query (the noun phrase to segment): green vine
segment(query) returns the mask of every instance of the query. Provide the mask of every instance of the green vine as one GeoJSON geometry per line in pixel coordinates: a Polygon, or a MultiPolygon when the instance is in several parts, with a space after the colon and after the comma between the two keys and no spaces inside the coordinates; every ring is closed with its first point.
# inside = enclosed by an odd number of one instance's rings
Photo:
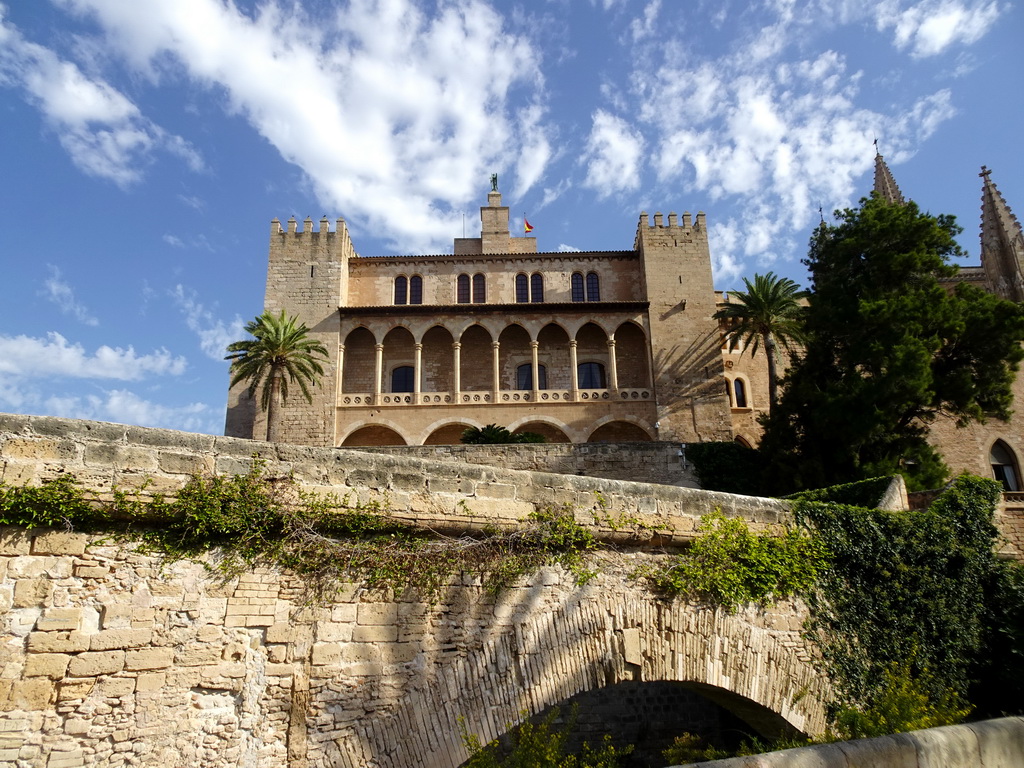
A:
{"type": "Polygon", "coordinates": [[[357,580],[371,588],[391,589],[400,594],[410,588],[433,600],[457,574],[468,572],[480,576],[488,590],[495,592],[547,564],[560,564],[582,585],[596,574],[588,568],[588,555],[598,547],[592,532],[575,520],[573,509],[567,505],[534,511],[520,526],[458,537],[446,536],[394,520],[379,502],[353,503],[349,496],[321,495],[302,490],[289,478],[267,478],[259,461],[248,473],[236,476],[193,477],[172,499],[159,495],[145,502],[139,494],[116,490],[110,502],[96,502],[69,475],[35,486],[16,487],[0,483],[0,523],[25,527],[46,527],[113,532],[142,541],[144,548],[175,559],[198,558],[216,549],[213,568],[229,577],[257,565],[275,565],[303,575],[313,594],[325,598],[339,582],[357,580]]]}
{"type": "Polygon", "coordinates": [[[684,552],[674,557],[665,565],[640,572],[659,591],[670,596],[683,596],[732,611],[744,603],[765,603],[803,593],[810,589],[825,561],[826,553],[819,540],[795,528],[788,529],[782,536],[760,536],[751,532],[744,520],[727,517],[719,510],[703,516],[698,530],[701,534],[684,552]]]}

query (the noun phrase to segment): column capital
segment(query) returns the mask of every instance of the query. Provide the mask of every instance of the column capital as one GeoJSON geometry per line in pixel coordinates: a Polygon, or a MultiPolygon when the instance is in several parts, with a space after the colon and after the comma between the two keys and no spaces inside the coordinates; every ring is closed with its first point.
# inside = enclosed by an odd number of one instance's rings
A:
{"type": "Polygon", "coordinates": [[[530,348],[535,349],[539,348],[539,341],[535,340],[531,340],[530,343],[530,348]]]}
{"type": "Polygon", "coordinates": [[[492,349],[497,351],[500,347],[500,342],[498,341],[493,341],[492,344],[492,349]]]}
{"type": "Polygon", "coordinates": [[[375,344],[375,350],[379,352],[382,352],[384,348],[384,344],[382,343],[379,343],[375,344]]]}

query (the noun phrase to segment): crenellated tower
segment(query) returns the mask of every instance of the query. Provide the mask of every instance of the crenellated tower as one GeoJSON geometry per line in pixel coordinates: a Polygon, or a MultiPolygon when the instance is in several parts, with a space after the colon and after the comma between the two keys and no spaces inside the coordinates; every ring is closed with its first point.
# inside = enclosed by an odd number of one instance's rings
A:
{"type": "Polygon", "coordinates": [[[656,213],[652,225],[645,211],[640,216],[634,246],[640,257],[642,298],[649,302],[650,342],[653,353],[653,375],[658,405],[658,439],[685,442],[732,439],[729,401],[724,389],[719,323],[712,317],[716,310],[709,245],[704,212],[699,212],[694,220],[687,211],[679,223],[676,213],[669,213],[666,224],[661,213],[656,213]]]}
{"type": "Polygon", "coordinates": [[[991,171],[983,165],[980,175],[983,179],[981,214],[981,261],[989,288],[994,293],[1003,298],[1018,302],[1024,301],[1024,236],[1021,226],[991,178],[991,171]]]}
{"type": "MultiPolygon", "coordinates": [[[[314,221],[307,216],[300,231],[296,218],[291,217],[284,229],[276,218],[271,221],[268,267],[264,309],[276,314],[282,310],[297,317],[309,327],[311,336],[325,345],[331,358],[319,387],[313,390],[313,405],[308,404],[297,389],[290,390],[290,399],[282,410],[281,441],[301,444],[333,445],[336,396],[339,326],[338,308],[346,303],[348,286],[348,260],[358,256],[353,246],[344,219],[337,219],[335,231],[331,232],[329,220],[325,217],[320,220],[318,230],[314,230],[314,221]]],[[[230,390],[225,435],[263,439],[266,433],[265,414],[248,398],[243,386],[230,390]]]]}

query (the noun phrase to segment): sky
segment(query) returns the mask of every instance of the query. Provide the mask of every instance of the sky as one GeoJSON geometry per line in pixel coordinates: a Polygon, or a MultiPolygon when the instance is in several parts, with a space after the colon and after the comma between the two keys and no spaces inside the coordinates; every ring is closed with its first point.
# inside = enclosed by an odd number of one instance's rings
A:
{"type": "Polygon", "coordinates": [[[0,332],[0,412],[42,414],[222,434],[228,375],[224,349],[262,309],[271,218],[345,218],[360,255],[450,253],[454,237],[479,235],[479,214],[494,172],[518,233],[527,216],[541,251],[631,249],[640,211],[706,211],[717,289],[743,288],[742,280],[770,270],[807,285],[802,259],[814,224],[871,191],[876,139],[902,191],[927,211],[957,215],[967,264],[977,264],[981,166],[986,164],[1011,207],[1024,215],[1024,11],[1020,3],[993,0],[307,0],[0,0],[0,332]]]}

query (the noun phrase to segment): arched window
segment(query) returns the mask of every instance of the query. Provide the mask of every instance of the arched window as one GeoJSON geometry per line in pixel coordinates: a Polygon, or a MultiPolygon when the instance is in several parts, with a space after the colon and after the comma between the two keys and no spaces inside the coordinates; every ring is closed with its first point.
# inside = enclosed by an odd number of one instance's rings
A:
{"type": "Polygon", "coordinates": [[[571,277],[571,300],[574,302],[582,302],[585,300],[584,287],[584,279],[582,273],[573,273],[571,277]]]}
{"type": "Polygon", "coordinates": [[[470,277],[466,274],[460,274],[457,279],[457,303],[462,304],[466,304],[470,303],[470,277]]]}
{"type": "Polygon", "coordinates": [[[415,371],[413,366],[400,366],[393,369],[391,376],[391,393],[414,392],[414,377],[415,371]]]}
{"type": "Polygon", "coordinates": [[[596,272],[591,272],[587,274],[586,281],[586,285],[587,301],[595,302],[600,300],[600,292],[599,277],[596,272]]]}
{"type": "Polygon", "coordinates": [[[1019,473],[1016,460],[1012,451],[1006,443],[998,439],[993,445],[990,451],[990,460],[994,479],[1002,483],[1004,491],[1017,491],[1021,490],[1019,473]]]}
{"type": "MultiPolygon", "coordinates": [[[[524,364],[517,367],[517,389],[522,390],[530,390],[534,389],[532,379],[532,364],[524,364]]],[[[537,389],[542,390],[547,389],[546,372],[546,367],[540,363],[538,366],[538,385],[537,389]]]]}
{"type": "Polygon", "coordinates": [[[394,304],[399,305],[403,305],[407,303],[407,278],[404,276],[398,276],[394,282],[394,304]]]}
{"type": "Polygon", "coordinates": [[[531,303],[540,303],[544,301],[543,276],[539,273],[535,273],[530,277],[531,303]]]}
{"type": "Polygon", "coordinates": [[[421,276],[415,275],[410,278],[409,284],[410,290],[409,303],[415,305],[422,304],[422,289],[423,285],[421,276]]]}
{"type": "Polygon", "coordinates": [[[528,279],[526,274],[517,274],[515,278],[515,299],[517,303],[525,303],[529,301],[528,288],[528,279]]]}
{"type": "Polygon", "coordinates": [[[485,303],[486,301],[485,276],[481,273],[474,275],[472,281],[472,299],[473,303],[485,303]]]}
{"type": "Polygon", "coordinates": [[[581,389],[602,389],[606,388],[605,370],[601,363],[593,362],[586,362],[578,365],[578,384],[581,389]]]}
{"type": "Polygon", "coordinates": [[[747,408],[747,399],[745,385],[744,381],[740,378],[736,378],[733,383],[734,392],[735,394],[734,407],[739,408],[747,408]]]}

